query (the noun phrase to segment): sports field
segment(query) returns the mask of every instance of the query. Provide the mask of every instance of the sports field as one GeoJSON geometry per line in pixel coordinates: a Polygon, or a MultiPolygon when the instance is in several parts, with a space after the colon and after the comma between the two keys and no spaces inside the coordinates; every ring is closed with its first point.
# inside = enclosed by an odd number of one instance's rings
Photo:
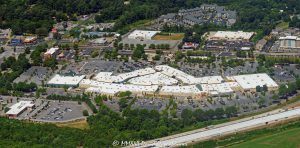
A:
{"type": "Polygon", "coordinates": [[[153,37],[153,40],[181,40],[184,36],[184,34],[182,33],[175,33],[167,34],[169,33],[165,33],[163,34],[158,34],[153,37]]]}
{"type": "Polygon", "coordinates": [[[293,128],[288,130],[276,133],[270,134],[266,136],[259,137],[249,141],[241,143],[236,145],[230,146],[230,148],[299,148],[300,146],[300,128],[293,128]]]}

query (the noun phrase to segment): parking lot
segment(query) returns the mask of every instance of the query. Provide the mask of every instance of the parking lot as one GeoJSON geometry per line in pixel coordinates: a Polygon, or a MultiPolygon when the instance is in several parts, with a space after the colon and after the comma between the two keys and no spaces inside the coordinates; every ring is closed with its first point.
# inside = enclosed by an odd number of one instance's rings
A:
{"type": "Polygon", "coordinates": [[[124,63],[121,65],[119,67],[116,71],[116,73],[121,73],[130,72],[141,69],[153,66],[148,62],[127,62],[125,63],[124,63]]]}
{"type": "Polygon", "coordinates": [[[145,49],[149,49],[149,45],[152,44],[156,45],[163,44],[168,44],[170,45],[170,49],[178,49],[177,45],[180,43],[180,40],[145,40],[131,39],[127,37],[124,37],[121,42],[121,43],[131,45],[129,44],[133,44],[135,45],[139,44],[141,45],[146,44],[146,45],[145,49]]]}
{"type": "Polygon", "coordinates": [[[52,70],[50,68],[37,66],[34,66],[32,67],[23,73],[17,78],[14,81],[14,83],[23,82],[31,83],[32,82],[38,85],[43,85],[41,84],[45,83],[52,73],[52,70]]]}
{"type": "Polygon", "coordinates": [[[74,63],[72,63],[68,65],[61,70],[62,73],[66,73],[70,71],[72,71],[78,74],[89,75],[96,74],[100,72],[113,72],[117,70],[118,68],[122,63],[123,62],[112,61],[108,61],[97,59],[91,59],[93,60],[89,60],[84,62],[74,63]]]}
{"type": "Polygon", "coordinates": [[[241,41],[207,41],[205,45],[205,49],[208,50],[213,50],[211,51],[220,50],[224,51],[237,50],[241,50],[242,47],[253,47],[254,45],[255,44],[251,42],[241,41]]]}
{"type": "Polygon", "coordinates": [[[34,119],[38,121],[63,121],[75,119],[82,117],[83,117],[82,110],[83,112],[83,106],[78,104],[78,102],[68,101],[69,102],[63,101],[51,101],[39,112],[34,119]]]}
{"type": "MultiPolygon", "coordinates": [[[[81,118],[83,118],[83,110],[89,110],[85,104],[84,106],[84,103],[80,104],[79,105],[77,101],[65,101],[51,100],[41,99],[17,97],[0,96],[0,101],[2,105],[3,108],[9,107],[20,101],[32,101],[33,104],[34,102],[34,106],[32,110],[28,109],[18,115],[17,119],[25,119],[44,122],[60,122],[73,120],[81,118]]],[[[4,109],[0,111],[1,115],[5,117],[4,109]]]]}
{"type": "Polygon", "coordinates": [[[137,99],[133,105],[132,108],[137,108],[149,110],[154,110],[163,111],[166,107],[169,101],[168,99],[154,98],[149,98],[145,99],[137,99]]]}

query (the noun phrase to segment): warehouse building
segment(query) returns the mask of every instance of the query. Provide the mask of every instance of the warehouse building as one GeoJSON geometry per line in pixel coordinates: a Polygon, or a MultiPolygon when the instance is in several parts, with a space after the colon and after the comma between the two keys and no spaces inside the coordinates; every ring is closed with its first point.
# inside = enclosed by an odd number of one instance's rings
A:
{"type": "Polygon", "coordinates": [[[87,92],[104,94],[114,96],[121,92],[127,91],[131,91],[134,95],[148,95],[165,96],[202,98],[206,96],[212,96],[229,95],[235,92],[240,91],[250,91],[255,92],[257,86],[263,87],[267,86],[269,90],[278,90],[278,85],[266,74],[254,74],[233,76],[229,77],[215,76],[200,77],[198,78],[185,73],[177,69],[170,67],[166,65],[160,65],[153,68],[148,68],[137,70],[132,72],[115,75],[111,72],[100,72],[97,76],[92,79],[84,79],[80,81],[79,87],[86,89],[87,92]]]}
{"type": "Polygon", "coordinates": [[[209,35],[208,40],[217,40],[234,41],[250,41],[253,36],[254,36],[254,32],[250,32],[236,31],[219,31],[215,32],[210,32],[209,35]]]}
{"type": "Polygon", "coordinates": [[[241,90],[246,91],[256,92],[256,87],[258,86],[263,87],[265,84],[268,88],[268,90],[277,90],[278,88],[278,86],[275,81],[266,74],[264,73],[260,73],[262,74],[256,74],[240,75],[236,76],[228,77],[228,79],[233,80],[237,82],[241,88],[241,90]]]}
{"type": "Polygon", "coordinates": [[[152,31],[140,30],[136,30],[131,33],[130,34],[128,37],[130,39],[146,40],[151,40],[152,38],[153,37],[158,33],[161,31],[152,31]]]}
{"type": "Polygon", "coordinates": [[[203,47],[207,50],[216,51],[228,51],[245,50],[249,50],[254,48],[254,44],[251,40],[255,33],[253,32],[233,31],[218,31],[216,32],[212,32],[206,33],[203,37],[207,38],[206,39],[205,46],[203,47]]]}
{"type": "Polygon", "coordinates": [[[205,92],[208,92],[206,93],[212,96],[225,95],[227,95],[233,93],[239,86],[237,82],[224,82],[226,83],[214,84],[202,84],[201,86],[205,92]]]}
{"type": "Polygon", "coordinates": [[[48,81],[47,85],[53,87],[66,87],[64,86],[71,87],[78,87],[80,82],[85,78],[85,75],[64,75],[56,74],[53,78],[48,81]]]}
{"type": "Polygon", "coordinates": [[[80,87],[83,88],[87,88],[86,91],[86,92],[99,93],[111,96],[114,96],[121,92],[130,91],[135,94],[138,95],[154,95],[155,93],[158,89],[158,85],[145,86],[141,85],[125,84],[111,83],[99,82],[92,80],[85,79],[80,83],[80,87]]]}
{"type": "Polygon", "coordinates": [[[133,78],[128,81],[129,83],[137,85],[163,85],[161,86],[170,85],[176,85],[178,82],[179,81],[175,79],[167,76],[168,75],[165,75],[159,72],[156,73],[147,75],[139,77],[137,77],[133,78]]]}
{"type": "Polygon", "coordinates": [[[35,105],[31,102],[33,101],[21,101],[11,106],[9,111],[6,112],[6,115],[10,118],[15,118],[17,117],[25,111],[27,110],[31,110],[35,105]]]}
{"type": "Polygon", "coordinates": [[[189,97],[198,98],[202,98],[202,97],[207,95],[207,92],[202,89],[201,85],[193,85],[181,86],[177,85],[175,86],[164,86],[160,89],[159,94],[159,95],[164,96],[172,96],[189,97]]]}
{"type": "Polygon", "coordinates": [[[146,69],[142,69],[131,72],[119,74],[120,75],[113,75],[113,73],[111,72],[101,72],[97,74],[94,78],[96,80],[100,82],[117,82],[115,83],[123,82],[131,78],[139,76],[142,76],[155,73],[156,71],[152,68],[144,68],[146,69]]]}

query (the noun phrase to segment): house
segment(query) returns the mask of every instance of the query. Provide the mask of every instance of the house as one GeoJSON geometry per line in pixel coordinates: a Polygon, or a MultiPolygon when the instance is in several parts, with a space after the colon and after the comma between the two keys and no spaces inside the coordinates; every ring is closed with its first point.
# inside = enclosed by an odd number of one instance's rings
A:
{"type": "Polygon", "coordinates": [[[34,43],[37,39],[37,37],[33,36],[28,36],[30,37],[26,37],[24,40],[24,43],[29,44],[30,43],[34,43]]]}
{"type": "Polygon", "coordinates": [[[56,57],[59,53],[59,48],[51,48],[47,50],[48,51],[44,53],[44,60],[46,60],[52,58],[56,58],[56,57]]]}
{"type": "Polygon", "coordinates": [[[11,29],[6,29],[4,30],[0,29],[0,41],[4,41],[8,40],[8,39],[11,34],[11,29]]]}
{"type": "Polygon", "coordinates": [[[182,47],[182,49],[196,49],[199,45],[200,44],[189,42],[185,42],[182,47]]]}
{"type": "Polygon", "coordinates": [[[267,40],[266,39],[262,39],[258,41],[255,47],[256,50],[262,50],[265,46],[267,44],[267,40]]]}

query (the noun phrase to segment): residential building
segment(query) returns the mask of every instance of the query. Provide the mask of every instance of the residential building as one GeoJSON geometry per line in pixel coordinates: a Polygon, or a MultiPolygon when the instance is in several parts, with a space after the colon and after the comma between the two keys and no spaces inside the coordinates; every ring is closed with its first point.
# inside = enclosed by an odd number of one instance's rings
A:
{"type": "Polygon", "coordinates": [[[287,50],[294,51],[299,51],[300,47],[300,37],[296,36],[284,36],[286,37],[281,37],[279,38],[280,44],[279,50],[280,48],[280,50],[284,50],[289,51],[287,50]]]}
{"type": "Polygon", "coordinates": [[[51,48],[47,50],[44,54],[44,60],[45,60],[53,58],[57,58],[56,57],[59,53],[59,48],[58,48],[54,47],[56,48],[51,48]]]}
{"type": "Polygon", "coordinates": [[[256,50],[260,50],[264,49],[265,45],[267,44],[267,40],[266,39],[262,39],[258,41],[255,47],[256,50]]]}
{"type": "Polygon", "coordinates": [[[189,42],[185,42],[182,47],[182,49],[188,50],[189,49],[196,49],[199,45],[200,44],[189,42]]]}
{"type": "Polygon", "coordinates": [[[26,44],[31,43],[32,43],[36,41],[37,39],[37,37],[33,36],[28,36],[30,37],[26,37],[24,40],[24,43],[28,43],[26,44]]]}
{"type": "Polygon", "coordinates": [[[153,28],[160,30],[163,25],[168,25],[173,26],[171,25],[190,27],[197,24],[199,25],[207,23],[211,23],[216,25],[227,26],[232,26],[236,21],[237,16],[236,11],[230,11],[225,9],[225,7],[216,5],[217,4],[204,4],[199,7],[188,9],[182,9],[177,12],[179,13],[171,13],[163,15],[157,19],[155,25],[154,23],[153,28]]]}
{"type": "Polygon", "coordinates": [[[6,29],[4,30],[0,29],[0,42],[3,41],[4,41],[8,40],[9,36],[10,36],[12,31],[10,30],[12,29],[6,29]]]}

